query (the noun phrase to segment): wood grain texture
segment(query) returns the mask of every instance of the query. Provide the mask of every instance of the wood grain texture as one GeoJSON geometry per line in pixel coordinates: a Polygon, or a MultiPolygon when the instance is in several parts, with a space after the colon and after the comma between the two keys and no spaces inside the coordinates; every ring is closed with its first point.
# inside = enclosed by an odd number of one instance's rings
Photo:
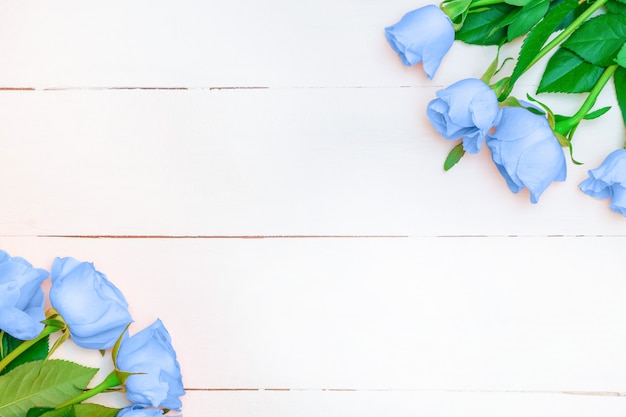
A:
{"type": "Polygon", "coordinates": [[[401,389],[600,391],[620,392],[626,381],[626,364],[618,359],[626,346],[626,332],[622,327],[626,289],[620,269],[621,238],[456,238],[324,239],[56,239],[3,237],[0,243],[17,256],[28,253],[38,267],[48,268],[55,256],[69,256],[93,261],[128,297],[136,323],[130,331],[136,331],[160,317],[172,333],[185,375],[187,388],[379,389],[401,389]]]}
{"type": "MultiPolygon", "coordinates": [[[[213,90],[172,91],[148,90],[26,91],[0,92],[0,108],[6,117],[0,128],[0,195],[13,204],[0,206],[3,235],[180,235],[186,236],[305,235],[399,235],[406,236],[475,235],[626,235],[626,223],[620,215],[610,212],[606,201],[598,201],[582,194],[576,185],[586,177],[586,170],[597,165],[621,140],[621,131],[607,129],[620,121],[610,117],[580,127],[575,157],[588,163],[578,167],[569,162],[569,181],[552,185],[535,205],[530,204],[527,191],[512,195],[491,160],[488,149],[466,157],[447,174],[441,167],[452,143],[439,137],[427,121],[423,111],[437,87],[410,88],[213,90]],[[591,133],[595,128],[604,128],[601,138],[591,133]]],[[[600,104],[611,101],[608,93],[600,104]]]]}
{"type": "Polygon", "coordinates": [[[530,417],[540,415],[569,416],[622,416],[624,412],[624,398],[612,396],[582,396],[557,393],[510,393],[450,392],[407,392],[389,391],[371,392],[293,391],[283,392],[254,391],[250,392],[230,392],[188,393],[187,404],[190,409],[205,410],[216,416],[225,417],[249,416],[254,417],[277,416],[284,417],[291,416],[314,417],[322,415],[332,417],[358,416],[371,417],[390,415],[401,417],[411,417],[417,415],[426,415],[439,417],[472,416],[497,417],[504,415],[516,417],[530,417]]]}
{"type": "MultiPolygon", "coordinates": [[[[308,390],[290,389],[254,389],[236,390],[211,389],[207,390],[189,390],[183,398],[185,415],[209,415],[219,417],[265,417],[269,416],[288,417],[292,416],[311,417],[323,416],[334,417],[356,416],[375,417],[392,414],[401,417],[410,417],[423,414],[440,417],[455,417],[461,415],[499,417],[504,413],[514,417],[530,417],[542,415],[593,417],[599,414],[610,417],[621,417],[624,413],[624,399],[620,393],[505,392],[452,391],[425,390],[421,391],[353,390],[312,389],[308,390]]],[[[113,407],[119,407],[125,403],[119,394],[106,394],[96,399],[99,403],[113,407]]]]}
{"type": "MultiPolygon", "coordinates": [[[[288,0],[239,1],[159,0],[95,0],[87,3],[76,0],[61,0],[53,4],[39,0],[14,1],[8,0],[0,4],[0,53],[9,64],[0,68],[0,86],[49,88],[54,87],[324,87],[411,85],[428,84],[417,68],[410,69],[400,66],[398,58],[386,43],[382,29],[394,23],[407,11],[420,4],[405,0],[380,1],[325,0],[309,4],[295,3],[288,0]]],[[[437,81],[449,83],[457,71],[443,71],[437,81]]],[[[479,61],[465,63],[466,69],[483,71],[483,65],[479,61]]],[[[478,53],[493,56],[494,50],[478,53]]]]}
{"type": "MultiPolygon", "coordinates": [[[[626,371],[625,284],[622,264],[626,220],[608,209],[608,203],[584,196],[576,187],[607,153],[623,145],[625,137],[617,108],[577,129],[573,156],[585,165],[568,164],[568,182],[552,185],[533,206],[526,191],[512,195],[484,149],[444,174],[442,164],[453,143],[442,140],[428,123],[424,109],[439,89],[465,77],[480,77],[496,50],[455,44],[432,82],[426,79],[420,66],[405,68],[386,42],[382,29],[428,1],[321,0],[310,4],[285,0],[56,0],[0,0],[0,248],[48,270],[55,256],[71,256],[94,263],[127,295],[134,318],[133,333],[160,317],[172,335],[189,391],[183,400],[185,416],[247,417],[458,416],[617,416],[625,413],[626,371]]],[[[520,80],[514,92],[519,98],[535,91],[544,60],[520,80]]],[[[95,365],[106,364],[96,351],[91,356],[68,344],[56,355],[95,365]]],[[[576,111],[577,98],[552,94],[540,98],[563,113],[576,111]]],[[[616,104],[611,88],[600,96],[597,107],[616,104]]],[[[501,57],[515,56],[519,41],[503,49],[501,57]]],[[[107,397],[109,405],[125,405],[122,395],[107,397]]]]}

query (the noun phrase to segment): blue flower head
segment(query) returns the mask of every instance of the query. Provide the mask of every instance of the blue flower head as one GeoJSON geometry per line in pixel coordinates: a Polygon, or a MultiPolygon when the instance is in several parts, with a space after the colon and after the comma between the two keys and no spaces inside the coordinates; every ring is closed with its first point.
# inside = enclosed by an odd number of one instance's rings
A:
{"type": "Polygon", "coordinates": [[[486,143],[492,154],[492,159],[512,192],[517,193],[524,188],[529,188],[531,203],[537,203],[540,196],[553,181],[564,181],[566,177],[566,165],[564,153],[546,118],[531,112],[523,107],[506,107],[501,110],[501,116],[495,127],[495,131],[487,135],[486,143]]]}
{"type": "Polygon", "coordinates": [[[432,79],[443,58],[450,49],[454,41],[455,32],[451,21],[441,9],[434,5],[428,5],[412,11],[404,15],[399,22],[384,29],[386,38],[392,48],[400,57],[404,65],[410,66],[421,62],[428,78],[432,79]]]}
{"type": "Polygon", "coordinates": [[[488,131],[497,123],[500,112],[498,101],[495,92],[485,83],[479,79],[469,78],[457,82],[444,89],[437,92],[437,97],[428,104],[427,115],[432,125],[445,139],[452,140],[463,139],[463,147],[466,152],[474,154],[479,152],[488,131]]]}
{"type": "Polygon", "coordinates": [[[621,149],[611,152],[599,167],[588,171],[588,178],[579,185],[580,190],[586,194],[598,199],[603,199],[610,198],[610,209],[625,216],[626,216],[626,149],[621,149]]]}

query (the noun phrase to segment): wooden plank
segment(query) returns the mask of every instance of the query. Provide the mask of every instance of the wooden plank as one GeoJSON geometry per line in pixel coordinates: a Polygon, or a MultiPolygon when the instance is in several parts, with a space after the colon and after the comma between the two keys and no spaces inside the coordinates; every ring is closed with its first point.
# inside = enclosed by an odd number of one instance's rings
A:
{"type": "MultiPolygon", "coordinates": [[[[461,415],[471,417],[500,417],[504,414],[514,417],[534,417],[540,415],[565,415],[575,417],[594,417],[599,415],[621,417],[626,409],[626,403],[620,393],[507,392],[439,391],[435,390],[413,391],[398,391],[378,390],[374,391],[352,390],[342,391],[322,389],[318,390],[275,390],[257,389],[235,390],[204,390],[190,389],[183,398],[183,415],[210,415],[216,417],[313,417],[321,416],[336,417],[356,416],[367,417],[378,417],[391,414],[399,417],[421,415],[441,417],[455,417],[461,415]]],[[[112,407],[121,408],[127,404],[123,394],[107,393],[96,397],[89,401],[112,407]]]]}
{"type": "MultiPolygon", "coordinates": [[[[86,3],[79,0],[61,0],[54,3],[40,0],[5,1],[0,4],[0,55],[3,59],[0,75],[0,87],[227,87],[278,86],[282,87],[423,85],[429,83],[420,68],[404,68],[385,40],[384,27],[394,24],[406,12],[429,2],[424,1],[390,0],[383,3],[354,0],[335,1],[323,0],[308,4],[286,0],[251,1],[189,0],[96,0],[86,3]]],[[[479,76],[496,54],[494,48],[486,48],[471,52],[482,60],[463,60],[466,74],[479,76]]],[[[451,65],[438,74],[436,80],[446,85],[458,77],[458,67],[451,65]]],[[[456,44],[448,60],[453,63],[468,55],[464,48],[456,44]]]]}
{"type": "Polygon", "coordinates": [[[626,364],[622,359],[626,343],[624,327],[626,284],[621,273],[623,238],[476,238],[316,239],[86,239],[1,237],[0,246],[14,255],[22,255],[40,267],[49,268],[54,256],[71,256],[94,263],[127,295],[136,324],[130,329],[134,333],[160,316],[172,334],[185,377],[185,386],[192,388],[242,388],[398,390],[595,391],[621,392],[626,384],[626,364]]]}
{"type": "Polygon", "coordinates": [[[356,416],[367,417],[377,417],[391,415],[399,417],[412,417],[418,415],[426,415],[436,417],[499,417],[503,415],[514,417],[533,417],[542,415],[582,417],[608,416],[623,416],[626,404],[623,397],[578,396],[556,393],[487,393],[465,392],[410,392],[380,391],[376,392],[294,391],[279,392],[271,391],[248,391],[246,392],[190,392],[185,399],[185,413],[194,415],[203,414],[219,417],[315,417],[319,416],[336,417],[356,416]]]}
{"type": "MultiPolygon", "coordinates": [[[[576,185],[586,177],[586,170],[600,163],[605,154],[621,145],[622,132],[608,128],[620,122],[618,113],[606,114],[606,121],[591,121],[579,129],[575,156],[587,165],[569,165],[569,182],[552,184],[536,206],[531,205],[526,191],[513,195],[491,161],[488,150],[467,157],[446,174],[440,167],[453,144],[436,135],[423,113],[427,103],[435,95],[436,87],[420,88],[210,90],[176,91],[115,90],[47,91],[5,91],[0,94],[0,108],[5,116],[0,128],[0,194],[7,203],[0,206],[0,234],[11,235],[396,235],[423,236],[456,235],[626,235],[624,217],[609,211],[607,201],[597,201],[579,192],[576,185]]],[[[598,106],[615,99],[608,94],[602,97],[598,106]]]]}

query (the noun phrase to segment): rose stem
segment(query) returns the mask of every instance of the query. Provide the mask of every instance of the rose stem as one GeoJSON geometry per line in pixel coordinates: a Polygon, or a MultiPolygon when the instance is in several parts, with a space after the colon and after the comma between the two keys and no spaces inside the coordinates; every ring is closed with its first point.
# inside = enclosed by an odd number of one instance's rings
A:
{"type": "Polygon", "coordinates": [[[31,340],[27,340],[22,343],[18,346],[0,361],[0,371],[4,370],[13,360],[36,343],[47,336],[61,329],[56,326],[52,325],[47,325],[37,337],[31,340]]]}
{"type": "Polygon", "coordinates": [[[616,64],[607,67],[590,92],[578,111],[572,116],[557,123],[555,130],[564,135],[573,127],[580,123],[580,122],[588,113],[594,105],[598,96],[617,69],[618,65],[616,64]]]}
{"type": "Polygon", "coordinates": [[[56,409],[58,409],[75,404],[78,404],[108,389],[121,385],[121,381],[116,371],[114,370],[98,385],[90,389],[86,390],[81,394],[57,406],[56,409]]]}

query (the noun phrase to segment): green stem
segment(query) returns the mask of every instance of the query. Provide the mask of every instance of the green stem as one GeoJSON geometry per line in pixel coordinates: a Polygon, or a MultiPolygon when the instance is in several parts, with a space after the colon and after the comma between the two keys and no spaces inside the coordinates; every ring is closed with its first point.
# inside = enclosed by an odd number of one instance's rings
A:
{"type": "Polygon", "coordinates": [[[19,356],[25,351],[44,338],[57,331],[60,330],[59,327],[52,325],[47,325],[37,337],[31,340],[27,340],[22,343],[18,346],[1,360],[0,361],[0,372],[6,368],[11,362],[19,356]]]}
{"type": "Polygon", "coordinates": [[[605,4],[609,0],[597,0],[577,18],[564,30],[545,46],[544,46],[529,64],[524,71],[525,72],[564,40],[581,25],[596,11],[605,4]]]}
{"type": "Polygon", "coordinates": [[[103,392],[108,389],[121,385],[122,383],[119,378],[117,372],[114,370],[98,385],[90,389],[86,390],[81,394],[57,406],[56,409],[58,409],[72,405],[80,403],[98,394],[103,392]]]}
{"type": "Polygon", "coordinates": [[[607,67],[590,92],[578,111],[570,117],[557,123],[555,130],[564,135],[572,129],[572,128],[580,123],[593,107],[600,93],[611,78],[619,66],[615,63],[614,65],[607,67]]]}

